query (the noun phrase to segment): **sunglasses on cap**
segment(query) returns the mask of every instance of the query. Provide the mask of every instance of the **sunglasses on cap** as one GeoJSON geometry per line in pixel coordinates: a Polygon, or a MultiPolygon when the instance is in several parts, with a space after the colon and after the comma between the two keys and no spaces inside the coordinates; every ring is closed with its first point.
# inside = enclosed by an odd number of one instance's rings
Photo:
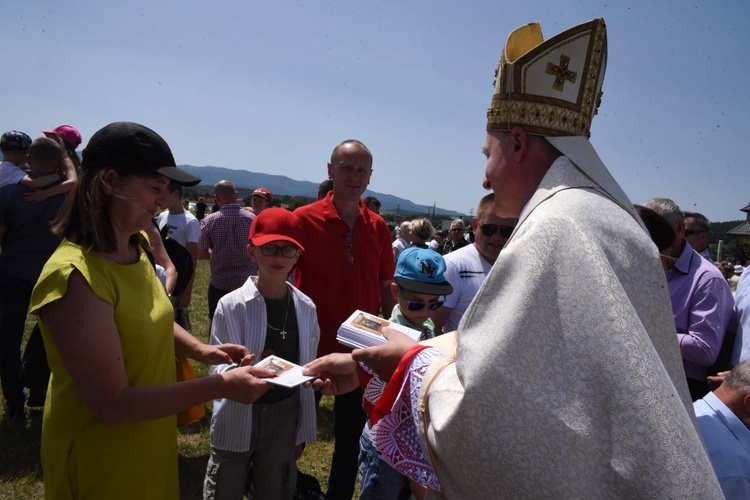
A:
{"type": "Polygon", "coordinates": [[[397,286],[399,294],[403,300],[407,302],[407,306],[408,310],[413,312],[420,311],[426,306],[432,311],[434,311],[442,307],[445,301],[444,300],[440,300],[433,302],[427,303],[419,301],[413,301],[406,298],[401,287],[397,286]]]}
{"type": "Polygon", "coordinates": [[[493,224],[484,224],[479,226],[483,234],[488,237],[492,237],[495,233],[499,231],[502,236],[506,239],[510,237],[513,232],[515,228],[514,226],[501,225],[493,224]]]}
{"type": "Polygon", "coordinates": [[[263,255],[269,257],[275,256],[279,252],[281,252],[281,255],[286,258],[293,258],[298,254],[299,248],[293,245],[289,246],[277,246],[268,244],[266,245],[262,245],[260,248],[263,255]]]}

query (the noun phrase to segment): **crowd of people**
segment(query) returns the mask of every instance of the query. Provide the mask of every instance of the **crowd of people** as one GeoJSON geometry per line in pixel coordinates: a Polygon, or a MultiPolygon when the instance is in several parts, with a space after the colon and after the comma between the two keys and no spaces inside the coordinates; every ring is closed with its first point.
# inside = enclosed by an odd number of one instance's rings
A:
{"type": "Polygon", "coordinates": [[[254,189],[249,207],[241,206],[236,187],[227,179],[214,184],[215,208],[199,198],[194,213],[184,205],[183,188],[201,180],[177,167],[169,146],[157,132],[134,122],[113,122],[91,136],[79,159],[80,133],[69,124],[47,130],[36,140],[15,129],[3,134],[0,143],[0,370],[5,409],[3,425],[24,425],[27,407],[44,407],[41,457],[46,498],[179,498],[176,432],[182,416],[212,400],[210,455],[203,483],[204,499],[294,498],[297,493],[297,460],[316,439],[317,408],[322,394],[334,396],[334,445],[325,499],[351,499],[358,479],[360,499],[423,498],[439,493],[448,498],[556,498],[621,497],[750,498],[750,280],[740,264],[723,267],[712,260],[707,243],[709,220],[662,197],[633,205],[587,140],[600,100],[606,62],[606,25],[598,18],[544,41],[538,23],[513,30],[502,53],[487,119],[485,188],[493,192],[479,200],[472,220],[457,219],[439,231],[425,216],[402,222],[394,232],[380,215],[382,205],[375,197],[362,198],[373,174],[373,153],[361,140],[345,140],[334,147],[315,201],[291,211],[276,206],[268,188],[254,189]],[[336,341],[339,326],[358,310],[415,330],[414,338],[385,327],[382,345],[352,350],[336,341]],[[199,259],[209,259],[208,344],[193,337],[189,313],[199,259]],[[36,317],[42,355],[26,367],[20,355],[27,313],[36,317]],[[187,357],[209,365],[209,375],[197,378],[188,370],[187,357]],[[295,370],[312,378],[287,384],[280,375],[295,370]],[[40,381],[24,392],[24,376],[40,381]]]}

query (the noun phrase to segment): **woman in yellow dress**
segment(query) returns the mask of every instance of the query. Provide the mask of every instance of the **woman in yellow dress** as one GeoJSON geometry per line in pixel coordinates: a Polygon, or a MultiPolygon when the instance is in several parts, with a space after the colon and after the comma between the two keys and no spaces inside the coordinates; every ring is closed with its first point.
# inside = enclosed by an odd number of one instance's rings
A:
{"type": "Polygon", "coordinates": [[[173,323],[173,310],[144,250],[141,229],[150,221],[158,207],[165,205],[166,185],[171,181],[193,186],[201,180],[177,168],[168,145],[159,135],[144,126],[128,122],[116,122],[96,132],[83,152],[83,174],[76,191],[70,195],[53,229],[64,240],[47,263],[32,294],[31,312],[38,315],[52,373],[44,414],[42,438],[42,459],[46,499],[99,498],[179,499],[175,413],[219,396],[250,403],[266,392],[268,384],[258,378],[272,374],[249,366],[251,360],[244,347],[235,345],[211,346],[202,343],[173,323]],[[242,368],[186,382],[175,383],[175,355],[183,355],[208,364],[242,362],[242,368]]]}

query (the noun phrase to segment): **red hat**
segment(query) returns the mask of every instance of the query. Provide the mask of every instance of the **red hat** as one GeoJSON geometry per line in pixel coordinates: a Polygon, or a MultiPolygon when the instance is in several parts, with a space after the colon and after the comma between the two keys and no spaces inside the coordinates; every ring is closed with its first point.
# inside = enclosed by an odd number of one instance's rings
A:
{"type": "Polygon", "coordinates": [[[82,140],[80,132],[75,128],[69,125],[62,125],[50,130],[41,130],[48,137],[55,135],[59,137],[72,147],[74,150],[81,144],[82,140]]]}
{"type": "Polygon", "coordinates": [[[249,234],[249,239],[254,246],[258,247],[274,241],[288,241],[304,251],[304,247],[299,242],[302,238],[302,225],[298,217],[291,212],[283,208],[276,207],[263,210],[252,222],[249,234]]]}
{"type": "Polygon", "coordinates": [[[260,187],[262,188],[258,188],[253,191],[252,196],[260,196],[264,198],[268,201],[270,202],[271,200],[272,194],[268,189],[264,188],[260,187]]]}

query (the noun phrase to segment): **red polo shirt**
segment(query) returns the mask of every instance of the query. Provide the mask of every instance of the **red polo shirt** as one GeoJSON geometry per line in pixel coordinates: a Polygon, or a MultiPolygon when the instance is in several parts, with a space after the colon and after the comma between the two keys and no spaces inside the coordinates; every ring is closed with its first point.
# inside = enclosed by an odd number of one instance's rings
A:
{"type": "Polygon", "coordinates": [[[360,212],[352,231],[340,217],[332,201],[332,193],[328,193],[326,197],[316,202],[299,208],[294,212],[302,222],[304,234],[302,244],[305,248],[295,268],[294,285],[312,299],[316,306],[321,334],[318,350],[318,356],[336,352],[349,352],[348,348],[336,342],[336,333],[341,324],[353,312],[358,309],[378,315],[380,307],[380,281],[393,279],[395,268],[391,244],[390,231],[382,218],[368,210],[363,200],[359,201],[360,212]]]}

